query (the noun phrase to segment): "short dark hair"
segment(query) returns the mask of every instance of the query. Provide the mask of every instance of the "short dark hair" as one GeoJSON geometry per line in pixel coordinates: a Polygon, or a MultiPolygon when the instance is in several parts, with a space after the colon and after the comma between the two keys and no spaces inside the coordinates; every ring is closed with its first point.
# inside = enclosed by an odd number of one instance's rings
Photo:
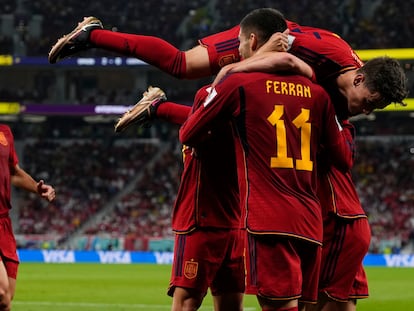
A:
{"type": "Polygon", "coordinates": [[[366,62],[362,67],[358,69],[358,72],[364,74],[365,78],[365,85],[370,92],[377,92],[380,94],[381,98],[376,108],[381,109],[392,103],[396,103],[405,106],[407,105],[402,101],[408,96],[407,79],[404,70],[396,59],[395,59],[386,56],[374,58],[366,62]]]}
{"type": "Polygon", "coordinates": [[[255,33],[258,38],[258,42],[259,46],[263,45],[275,32],[282,32],[287,29],[287,25],[286,20],[282,13],[276,9],[270,8],[260,8],[252,11],[245,16],[240,23],[241,31],[245,34],[251,33],[255,33]]]}

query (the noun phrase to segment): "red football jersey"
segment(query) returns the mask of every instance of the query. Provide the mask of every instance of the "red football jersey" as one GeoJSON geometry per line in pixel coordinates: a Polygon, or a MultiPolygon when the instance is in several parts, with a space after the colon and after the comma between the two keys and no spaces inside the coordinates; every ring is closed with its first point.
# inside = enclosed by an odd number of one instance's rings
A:
{"type": "Polygon", "coordinates": [[[0,124],[0,178],[1,182],[0,195],[0,214],[8,211],[11,207],[11,188],[10,173],[18,163],[18,158],[14,146],[14,139],[12,133],[10,129],[7,125],[0,124]]]}
{"type": "MultiPolygon", "coordinates": [[[[336,34],[330,31],[318,28],[306,26],[302,26],[287,20],[287,25],[290,31],[289,40],[289,52],[300,58],[310,65],[313,69],[318,82],[327,90],[335,107],[337,115],[341,119],[348,119],[348,113],[346,99],[340,94],[336,85],[336,77],[340,74],[349,70],[362,67],[363,63],[349,44],[336,34]]],[[[199,40],[200,44],[204,46],[208,49],[210,64],[213,73],[217,73],[219,69],[230,62],[234,62],[239,61],[238,40],[238,36],[240,29],[239,25],[230,29],[207,37],[199,40]]]]}
{"type": "Polygon", "coordinates": [[[351,172],[346,173],[338,171],[333,165],[326,174],[322,174],[320,179],[319,190],[320,195],[319,195],[325,216],[329,212],[336,213],[339,217],[348,218],[358,218],[367,217],[362,207],[354,184],[352,178],[351,172]]]}
{"type": "MultiPolygon", "coordinates": [[[[314,70],[317,78],[319,82],[328,80],[335,77],[341,73],[351,69],[359,68],[364,64],[349,44],[338,35],[328,30],[306,26],[302,26],[296,23],[287,20],[287,25],[290,31],[289,46],[289,51],[309,64],[314,70]]],[[[240,59],[238,48],[239,44],[238,36],[240,29],[239,25],[225,31],[208,36],[199,40],[200,44],[206,47],[209,51],[211,68],[215,68],[214,73],[217,73],[220,68],[229,63],[239,61],[240,59]]]]}
{"type": "Polygon", "coordinates": [[[239,41],[238,37],[240,29],[239,25],[225,31],[210,35],[199,40],[199,44],[207,48],[209,56],[210,66],[211,70],[213,74],[217,74],[221,68],[228,64],[240,61],[240,57],[238,48],[239,46],[239,41]]]}
{"type": "Polygon", "coordinates": [[[338,166],[343,170],[348,170],[350,166],[350,152],[335,116],[334,109],[326,92],[321,86],[314,84],[304,77],[296,76],[283,76],[261,73],[237,73],[227,77],[213,90],[202,106],[193,113],[180,129],[180,140],[187,145],[196,145],[208,142],[209,138],[206,132],[213,129],[216,123],[225,120],[231,120],[238,129],[235,138],[240,190],[242,197],[242,204],[246,212],[246,226],[250,232],[260,234],[278,234],[297,237],[317,243],[322,242],[322,216],[320,204],[317,195],[317,175],[316,158],[322,144],[329,151],[338,166]]]}
{"type": "MultiPolygon", "coordinates": [[[[323,214],[334,213],[340,217],[349,218],[358,218],[367,217],[361,205],[352,177],[351,170],[345,173],[339,170],[325,162],[320,164],[322,173],[319,178],[320,181],[318,190],[323,210],[323,214]]],[[[355,130],[352,124],[345,120],[342,124],[347,142],[352,151],[350,160],[353,162],[355,144],[354,142],[355,130]]]]}
{"type": "Polygon", "coordinates": [[[318,28],[306,26],[301,26],[292,22],[288,22],[288,27],[290,31],[289,38],[290,36],[289,52],[300,58],[309,64],[314,69],[318,82],[322,83],[327,80],[335,78],[342,72],[362,67],[363,63],[349,44],[338,35],[330,31],[318,28]]]}
{"type": "MultiPolygon", "coordinates": [[[[314,70],[318,80],[328,92],[335,107],[335,111],[341,120],[348,119],[348,113],[346,99],[340,94],[336,85],[335,78],[340,74],[346,71],[361,67],[363,63],[352,48],[342,39],[337,35],[329,31],[312,27],[302,26],[290,21],[286,21],[290,30],[290,52],[307,62],[314,70]]],[[[320,198],[325,211],[332,211],[340,215],[347,217],[364,217],[364,213],[359,200],[350,172],[344,174],[334,169],[322,177],[321,184],[320,198]]],[[[208,49],[212,68],[221,68],[217,60],[221,57],[220,50],[215,49],[216,45],[223,46],[230,46],[227,42],[234,42],[237,37],[240,30],[239,26],[235,26],[231,30],[207,37],[206,41],[200,40],[208,49]]],[[[234,59],[239,55],[238,48],[234,47],[232,51],[234,59]]],[[[227,49],[226,54],[231,53],[227,49]]]]}
{"type": "MultiPolygon", "coordinates": [[[[228,229],[241,227],[241,210],[239,196],[236,162],[232,129],[230,122],[226,121],[219,124],[207,134],[212,138],[206,142],[194,148],[183,146],[184,166],[181,181],[173,211],[172,222],[172,227],[175,232],[184,233],[200,227],[219,228],[224,228],[228,229]]],[[[197,108],[204,100],[208,94],[205,87],[196,93],[193,109],[197,108]]]]}

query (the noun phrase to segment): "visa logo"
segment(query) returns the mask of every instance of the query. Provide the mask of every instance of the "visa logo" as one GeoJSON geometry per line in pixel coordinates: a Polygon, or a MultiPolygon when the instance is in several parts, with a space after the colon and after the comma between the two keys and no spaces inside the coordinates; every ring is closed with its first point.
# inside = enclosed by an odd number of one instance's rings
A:
{"type": "Polygon", "coordinates": [[[73,251],[57,250],[49,250],[51,251],[46,250],[42,250],[42,254],[44,259],[44,262],[49,263],[74,263],[75,261],[75,256],[73,251]]]}
{"type": "Polygon", "coordinates": [[[155,257],[157,265],[158,264],[172,264],[173,260],[173,252],[154,252],[155,257]]]}
{"type": "Polygon", "coordinates": [[[115,251],[99,251],[98,254],[101,263],[118,263],[127,264],[131,263],[131,256],[129,252],[115,251]]]}
{"type": "Polygon", "coordinates": [[[384,255],[384,257],[386,262],[386,266],[391,267],[414,267],[414,255],[405,254],[403,255],[384,255]]]}

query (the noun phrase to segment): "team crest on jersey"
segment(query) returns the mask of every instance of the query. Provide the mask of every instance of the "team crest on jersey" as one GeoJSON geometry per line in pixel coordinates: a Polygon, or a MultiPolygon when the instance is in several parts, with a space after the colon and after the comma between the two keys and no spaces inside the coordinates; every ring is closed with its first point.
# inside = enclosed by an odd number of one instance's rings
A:
{"type": "Polygon", "coordinates": [[[226,55],[221,57],[220,58],[218,62],[218,63],[220,67],[223,67],[231,63],[233,63],[237,61],[234,56],[233,54],[228,54],[230,55],[226,55]]]}
{"type": "Polygon", "coordinates": [[[6,146],[8,145],[8,142],[3,132],[0,132],[0,144],[6,146]]]}
{"type": "Polygon", "coordinates": [[[198,262],[191,261],[187,261],[185,262],[184,271],[184,276],[189,279],[192,279],[196,277],[197,276],[198,268],[198,262]]]}

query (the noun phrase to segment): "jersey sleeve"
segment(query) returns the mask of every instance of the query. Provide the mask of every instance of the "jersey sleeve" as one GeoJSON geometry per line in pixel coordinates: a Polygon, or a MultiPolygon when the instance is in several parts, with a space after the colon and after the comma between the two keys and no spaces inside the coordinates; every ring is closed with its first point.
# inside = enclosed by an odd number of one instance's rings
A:
{"type": "Polygon", "coordinates": [[[344,128],[337,119],[333,105],[330,100],[329,96],[326,95],[325,104],[325,121],[323,130],[324,136],[323,144],[325,148],[325,151],[329,157],[332,164],[340,170],[346,172],[350,170],[353,164],[353,142],[351,138],[352,144],[350,144],[350,133],[348,130],[344,130],[344,128]]]}
{"type": "Polygon", "coordinates": [[[231,83],[225,83],[217,86],[216,88],[208,89],[208,95],[203,100],[199,100],[199,91],[194,101],[200,104],[193,104],[193,110],[189,117],[180,129],[179,132],[179,139],[184,145],[195,146],[205,140],[211,135],[211,131],[214,131],[214,127],[217,122],[227,122],[232,115],[232,110],[230,107],[230,103],[234,103],[231,98],[234,94],[231,83]]]}
{"type": "Polygon", "coordinates": [[[355,160],[356,156],[355,131],[355,128],[352,123],[351,123],[347,120],[343,120],[341,123],[343,130],[345,139],[350,149],[351,153],[352,167],[355,160]]]}
{"type": "Polygon", "coordinates": [[[19,163],[17,154],[15,150],[14,143],[14,138],[10,128],[7,126],[5,131],[6,139],[9,146],[9,160],[8,158],[9,166],[10,170],[14,170],[14,167],[19,163]]]}
{"type": "Polygon", "coordinates": [[[228,64],[240,61],[240,57],[238,48],[239,46],[239,41],[238,37],[240,29],[239,24],[227,30],[199,39],[199,44],[207,49],[209,57],[210,67],[213,74],[218,73],[221,68],[228,64]]]}
{"type": "Polygon", "coordinates": [[[361,60],[348,43],[336,34],[326,30],[317,28],[302,26],[295,24],[292,25],[288,24],[290,29],[289,42],[289,52],[300,58],[309,64],[314,70],[317,78],[320,83],[325,83],[334,79],[340,74],[353,69],[360,68],[363,64],[361,60]]]}

